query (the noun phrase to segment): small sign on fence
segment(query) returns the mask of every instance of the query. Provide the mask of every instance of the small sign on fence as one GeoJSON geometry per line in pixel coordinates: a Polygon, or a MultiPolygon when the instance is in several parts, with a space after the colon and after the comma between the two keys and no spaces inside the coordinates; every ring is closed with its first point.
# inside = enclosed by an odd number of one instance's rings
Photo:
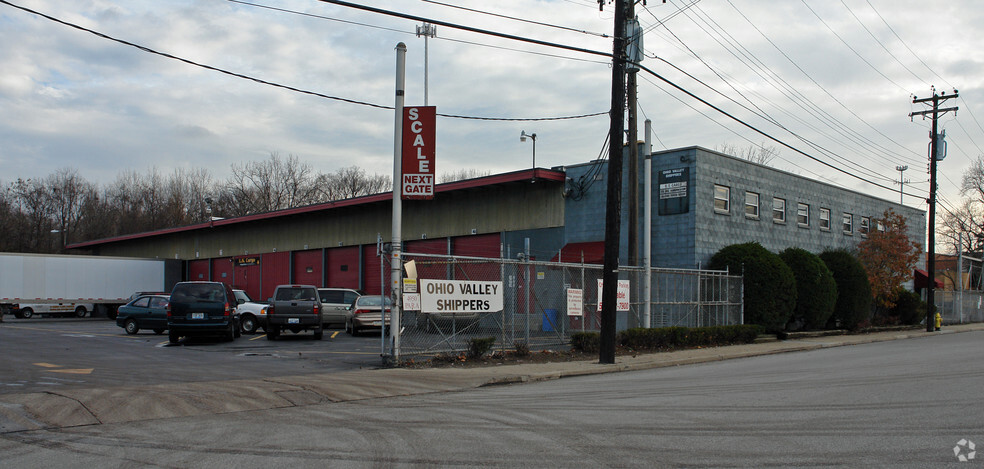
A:
{"type": "Polygon", "coordinates": [[[583,316],[583,290],[581,289],[568,288],[566,291],[567,293],[567,316],[583,316]]]}
{"type": "Polygon", "coordinates": [[[420,295],[419,293],[403,293],[403,310],[408,311],[420,311],[421,304],[420,295]]]}
{"type": "Polygon", "coordinates": [[[474,281],[436,280],[420,279],[421,297],[421,311],[428,313],[478,313],[497,312],[503,310],[503,290],[501,281],[474,281]]]}
{"type": "MultiPolygon", "coordinates": [[[[617,291],[616,311],[630,311],[630,280],[618,280],[617,291]]],[[[602,306],[603,280],[599,279],[597,280],[598,290],[598,304],[597,311],[602,312],[602,306]]]]}

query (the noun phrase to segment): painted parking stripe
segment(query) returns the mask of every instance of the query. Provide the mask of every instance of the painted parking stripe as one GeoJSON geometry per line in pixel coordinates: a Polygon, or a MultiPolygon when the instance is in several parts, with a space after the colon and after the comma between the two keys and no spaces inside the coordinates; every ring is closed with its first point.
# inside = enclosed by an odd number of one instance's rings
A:
{"type": "Polygon", "coordinates": [[[262,334],[264,335],[260,335],[253,338],[249,339],[251,341],[266,337],[266,334],[262,334]]]}

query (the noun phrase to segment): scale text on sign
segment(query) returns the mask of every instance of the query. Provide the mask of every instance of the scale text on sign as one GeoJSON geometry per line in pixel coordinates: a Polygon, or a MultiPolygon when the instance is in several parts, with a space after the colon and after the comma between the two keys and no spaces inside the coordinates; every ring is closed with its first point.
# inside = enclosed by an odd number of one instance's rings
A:
{"type": "Polygon", "coordinates": [[[412,146],[416,148],[417,152],[418,167],[418,171],[422,173],[430,172],[428,156],[422,153],[425,146],[424,137],[420,134],[423,130],[423,123],[419,120],[420,116],[417,108],[409,108],[409,117],[411,121],[410,129],[413,134],[415,134],[412,146]]]}

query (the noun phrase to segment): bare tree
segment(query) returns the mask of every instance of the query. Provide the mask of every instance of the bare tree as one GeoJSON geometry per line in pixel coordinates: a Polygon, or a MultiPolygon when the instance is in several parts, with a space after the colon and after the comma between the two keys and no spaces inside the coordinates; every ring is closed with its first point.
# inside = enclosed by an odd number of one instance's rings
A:
{"type": "Polygon", "coordinates": [[[57,171],[45,179],[45,185],[50,189],[51,203],[51,213],[57,233],[51,232],[59,235],[61,250],[64,250],[64,246],[74,239],[71,234],[78,229],[83,213],[83,209],[89,198],[96,197],[96,190],[94,186],[79,175],[77,169],[71,168],[65,168],[57,171]]]}
{"type": "Polygon", "coordinates": [[[51,221],[52,207],[52,198],[49,190],[42,181],[30,178],[25,180],[20,178],[11,185],[12,192],[15,198],[18,210],[25,216],[25,233],[26,237],[22,246],[22,250],[28,252],[50,252],[54,245],[51,234],[52,225],[51,221]]]}
{"type": "Polygon", "coordinates": [[[438,179],[438,183],[444,183],[477,178],[491,175],[491,170],[466,169],[462,169],[457,171],[446,173],[442,173],[438,179]]]}
{"type": "Polygon", "coordinates": [[[231,204],[228,208],[234,216],[264,212],[312,204],[316,199],[315,176],[309,164],[300,162],[296,156],[290,154],[285,160],[276,153],[272,153],[269,159],[261,162],[248,162],[242,165],[233,164],[232,173],[226,185],[228,193],[227,202],[231,204]]]}
{"type": "Polygon", "coordinates": [[[741,147],[727,143],[720,144],[715,148],[719,152],[741,158],[751,162],[764,165],[768,165],[779,155],[779,151],[777,147],[771,145],[767,146],[764,142],[758,145],[751,144],[746,147],[741,147]]]}
{"type": "Polygon", "coordinates": [[[352,166],[339,169],[335,173],[319,174],[316,185],[319,195],[319,202],[327,202],[381,193],[392,190],[392,181],[390,176],[374,174],[370,176],[365,170],[356,166],[352,166]]]}

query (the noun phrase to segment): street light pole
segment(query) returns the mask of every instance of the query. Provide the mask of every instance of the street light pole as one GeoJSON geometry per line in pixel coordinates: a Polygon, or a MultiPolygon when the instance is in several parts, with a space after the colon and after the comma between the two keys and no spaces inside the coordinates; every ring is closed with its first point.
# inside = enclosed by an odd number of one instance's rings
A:
{"type": "Polygon", "coordinates": [[[900,177],[899,181],[900,187],[900,205],[903,204],[903,193],[904,183],[909,182],[904,180],[903,176],[903,172],[908,169],[908,165],[900,165],[896,166],[896,170],[900,172],[900,177]]]}
{"type": "Polygon", "coordinates": [[[537,133],[527,134],[524,129],[521,133],[520,140],[521,142],[525,142],[528,137],[532,140],[532,167],[535,171],[536,164],[535,163],[535,148],[537,135],[535,134],[537,133]]]}

